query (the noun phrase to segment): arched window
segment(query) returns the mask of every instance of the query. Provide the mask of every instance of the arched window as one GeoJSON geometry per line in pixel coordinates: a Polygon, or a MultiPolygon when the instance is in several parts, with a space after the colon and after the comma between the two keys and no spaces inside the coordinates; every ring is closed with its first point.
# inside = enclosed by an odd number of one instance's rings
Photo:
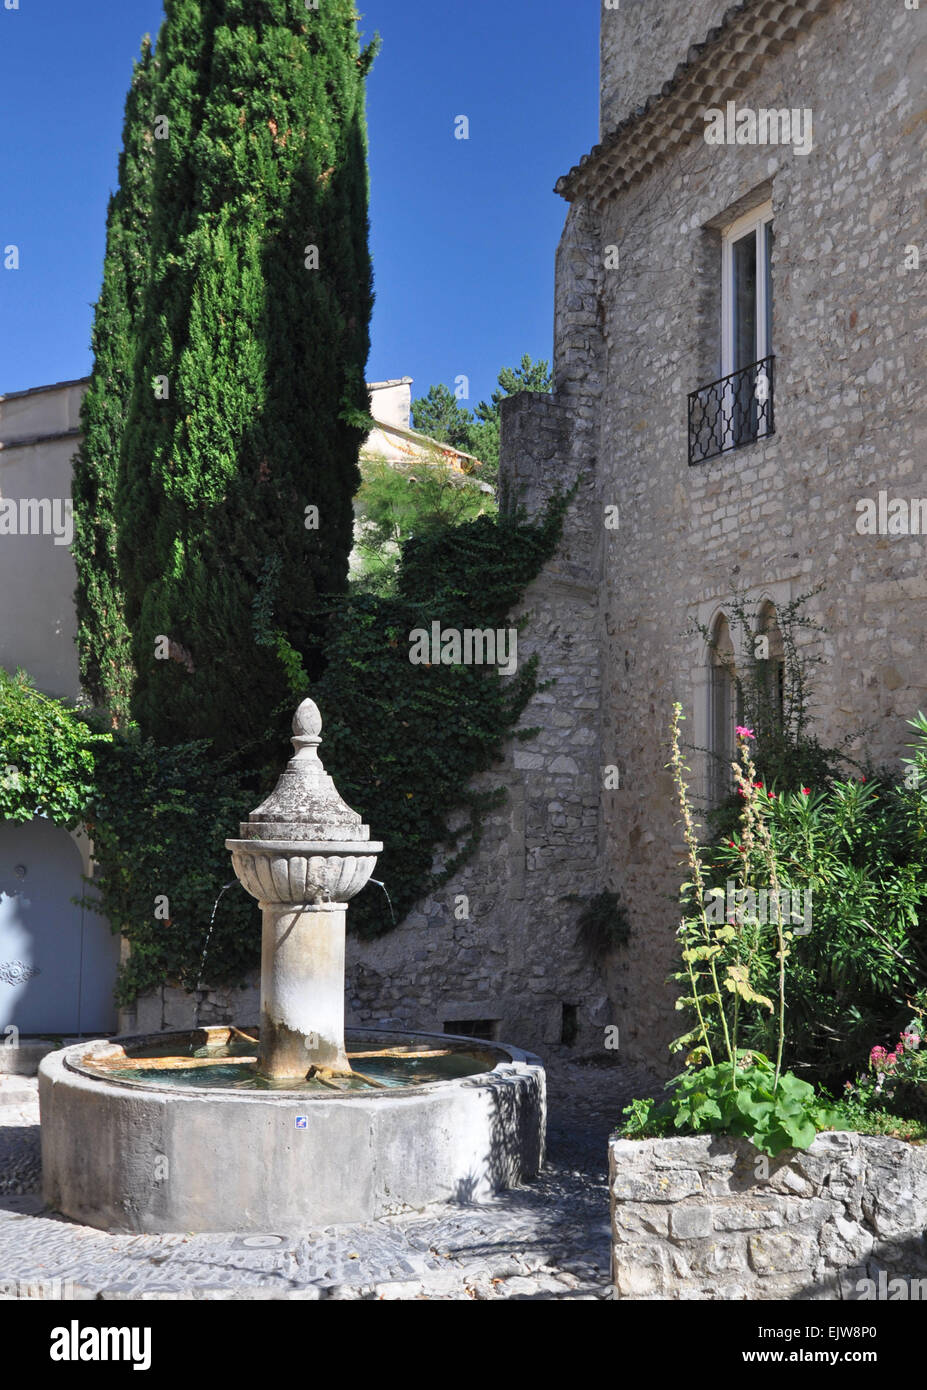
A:
{"type": "Polygon", "coordinates": [[[768,600],[759,610],[755,647],[758,681],[758,693],[760,697],[759,724],[778,731],[783,728],[785,715],[785,667],[783,638],[778,623],[775,605],[768,600]]]}
{"type": "Polygon", "coordinates": [[[711,802],[716,805],[728,795],[732,786],[731,766],[735,751],[736,698],[734,649],[726,616],[719,614],[711,633],[708,725],[709,739],[709,793],[711,802]]]}

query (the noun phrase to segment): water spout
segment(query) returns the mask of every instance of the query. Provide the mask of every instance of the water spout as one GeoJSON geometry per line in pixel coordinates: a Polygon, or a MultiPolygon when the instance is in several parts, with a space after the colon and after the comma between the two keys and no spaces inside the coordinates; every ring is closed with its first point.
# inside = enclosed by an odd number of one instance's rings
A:
{"type": "Polygon", "coordinates": [[[396,920],[392,905],[391,899],[385,884],[381,881],[375,880],[371,878],[369,882],[381,887],[386,897],[393,925],[395,928],[396,920]]]}

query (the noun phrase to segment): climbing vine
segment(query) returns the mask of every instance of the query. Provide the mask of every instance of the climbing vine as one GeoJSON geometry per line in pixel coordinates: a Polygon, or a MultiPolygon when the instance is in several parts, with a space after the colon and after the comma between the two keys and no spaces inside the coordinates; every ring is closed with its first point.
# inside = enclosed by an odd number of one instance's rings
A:
{"type": "Polygon", "coordinates": [[[80,823],[93,798],[96,778],[96,765],[101,746],[109,742],[109,735],[92,732],[69,705],[41,694],[22,670],[13,675],[0,668],[0,820],[22,823],[42,815],[71,830],[80,823]]]}
{"type": "MultiPolygon", "coordinates": [[[[536,524],[517,515],[487,516],[404,544],[396,595],[356,594],[331,614],[326,671],[311,691],[324,716],[322,757],[344,798],[359,809],[385,847],[376,868],[390,895],[397,921],[424,895],[439,888],[476,852],[487,812],[504,800],[502,788],[474,789],[471,781],[499,761],[508,738],[527,739],[535,731],[516,728],[521,715],[538,686],[537,660],[518,661],[514,674],[503,677],[497,665],[414,663],[410,660],[410,634],[419,631],[512,630],[511,614],[529,584],[556,549],[569,496],[557,496],[536,524]]],[[[394,925],[384,894],[368,888],[352,905],[348,923],[357,934],[377,935],[394,925]]]]}
{"type": "Polygon", "coordinates": [[[99,895],[86,903],[102,913],[130,943],[130,954],[119,970],[117,1002],[128,1005],[139,994],[172,981],[194,990],[202,976],[204,985],[237,983],[259,961],[260,915],[255,903],[234,880],[225,840],[233,837],[255,803],[256,787],[225,764],[218,762],[205,741],[163,747],[131,734],[116,738],[98,764],[95,797],[88,824],[98,867],[94,881],[99,895]],[[217,910],[204,969],[203,955],[214,905],[217,910]],[[215,903],[223,887],[231,881],[234,885],[215,903]]]}

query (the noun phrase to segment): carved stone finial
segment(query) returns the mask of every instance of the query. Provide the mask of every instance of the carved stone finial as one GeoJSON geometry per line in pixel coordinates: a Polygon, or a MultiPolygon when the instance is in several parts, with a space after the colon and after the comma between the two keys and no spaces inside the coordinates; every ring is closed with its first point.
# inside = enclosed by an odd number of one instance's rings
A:
{"type": "Polygon", "coordinates": [[[342,842],[361,843],[369,840],[369,829],[339,795],[319,756],[318,750],[322,725],[321,713],[314,701],[308,698],[300,703],[292,721],[294,753],[272,792],[241,827],[240,833],[243,839],[306,842],[342,842]]]}
{"type": "Polygon", "coordinates": [[[308,697],[301,702],[294,715],[292,725],[294,736],[293,742],[310,739],[317,743],[321,741],[319,737],[322,726],[322,720],[320,712],[314,701],[308,697]]]}

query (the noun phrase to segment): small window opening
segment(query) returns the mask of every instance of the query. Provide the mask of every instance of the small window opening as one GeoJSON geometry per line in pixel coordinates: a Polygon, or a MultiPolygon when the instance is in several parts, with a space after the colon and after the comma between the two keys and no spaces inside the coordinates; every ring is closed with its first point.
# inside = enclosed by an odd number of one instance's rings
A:
{"type": "Polygon", "coordinates": [[[499,1019],[468,1019],[466,1020],[446,1020],[443,1024],[443,1032],[446,1034],[466,1036],[488,1041],[495,1040],[499,1019]]]}

